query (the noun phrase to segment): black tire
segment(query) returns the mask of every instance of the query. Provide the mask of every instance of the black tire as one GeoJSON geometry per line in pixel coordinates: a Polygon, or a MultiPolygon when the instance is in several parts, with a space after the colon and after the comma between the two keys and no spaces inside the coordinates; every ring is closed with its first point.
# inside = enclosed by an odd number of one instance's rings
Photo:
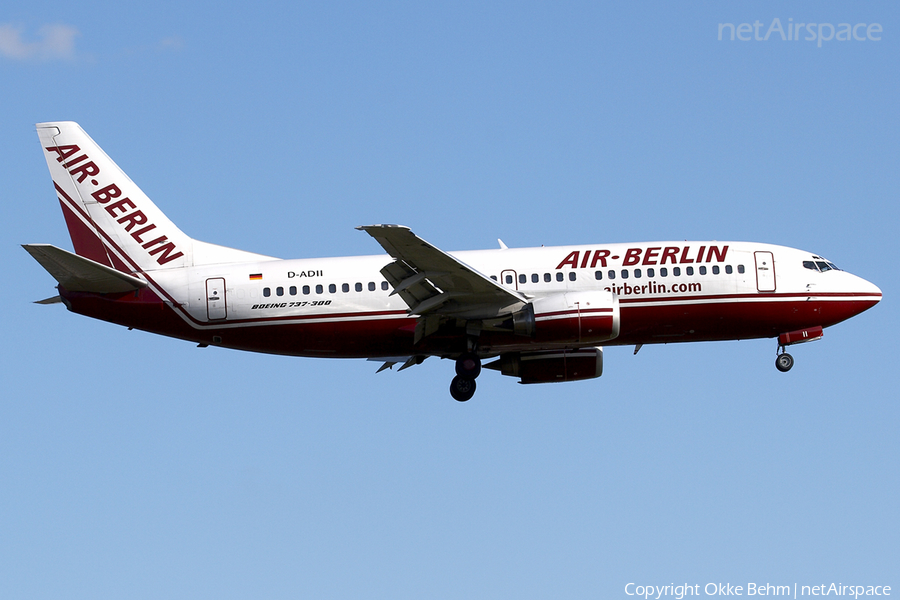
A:
{"type": "Polygon", "coordinates": [[[781,353],[776,359],[775,365],[777,369],[781,372],[788,372],[792,368],[794,364],[794,360],[791,355],[786,353],[781,353]]]}
{"type": "Polygon", "coordinates": [[[459,377],[473,380],[477,378],[481,372],[482,368],[481,362],[477,355],[470,353],[464,353],[456,360],[456,372],[459,377]]]}
{"type": "Polygon", "coordinates": [[[450,390],[451,396],[456,400],[460,402],[465,402],[472,398],[476,390],[476,383],[474,379],[470,379],[458,376],[456,376],[451,380],[450,390]]]}

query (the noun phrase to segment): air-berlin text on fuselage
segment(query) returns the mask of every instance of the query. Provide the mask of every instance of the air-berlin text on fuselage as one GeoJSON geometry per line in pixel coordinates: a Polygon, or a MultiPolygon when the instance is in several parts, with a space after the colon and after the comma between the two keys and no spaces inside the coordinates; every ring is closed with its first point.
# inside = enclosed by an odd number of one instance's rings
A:
{"type": "Polygon", "coordinates": [[[611,251],[606,249],[590,250],[575,250],[570,252],[559,264],[555,269],[561,269],[567,266],[574,268],[586,268],[607,267],[607,260],[614,261],[622,260],[622,266],[633,266],[637,265],[650,266],[670,264],[683,264],[723,262],[727,254],[729,246],[701,245],[695,248],[688,246],[677,246],[638,248],[629,248],[625,251],[624,256],[612,255],[611,251]]]}
{"type": "Polygon", "coordinates": [[[78,145],[59,146],[47,147],[46,151],[58,153],[57,161],[82,185],[89,176],[91,185],[98,188],[90,194],[119,223],[151,256],[157,255],[156,262],[161,265],[183,256],[183,252],[177,250],[176,245],[164,235],[151,239],[146,235],[158,227],[154,224],[148,222],[148,218],[128,197],[120,198],[122,192],[115,183],[101,187],[96,176],[100,174],[100,168],[84,153],[69,159],[81,151],[78,145]]]}

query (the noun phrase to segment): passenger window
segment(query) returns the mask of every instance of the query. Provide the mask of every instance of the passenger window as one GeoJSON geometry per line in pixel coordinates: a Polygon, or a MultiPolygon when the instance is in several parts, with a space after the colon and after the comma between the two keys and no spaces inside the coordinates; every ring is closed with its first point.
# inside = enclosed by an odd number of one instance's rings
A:
{"type": "Polygon", "coordinates": [[[389,285],[387,281],[382,281],[381,284],[381,289],[384,291],[388,291],[389,287],[389,285]]]}
{"type": "Polygon", "coordinates": [[[712,269],[712,271],[714,275],[718,275],[720,273],[720,269],[719,266],[713,266],[712,269]]]}
{"type": "Polygon", "coordinates": [[[707,270],[706,266],[700,266],[699,269],[699,274],[701,275],[705,275],[707,274],[707,270]]]}
{"type": "Polygon", "coordinates": [[[556,275],[556,279],[558,282],[562,282],[564,279],[563,273],[561,272],[557,272],[556,275]]]}
{"type": "Polygon", "coordinates": [[[738,273],[742,274],[746,272],[745,271],[744,265],[738,265],[737,270],[738,268],[738,273]]]}
{"type": "Polygon", "coordinates": [[[305,285],[302,287],[302,291],[303,295],[309,295],[310,293],[310,287],[309,285],[305,285]]]}
{"type": "Polygon", "coordinates": [[[627,279],[629,276],[629,271],[626,269],[622,269],[621,272],[621,278],[623,279],[627,279]]]}
{"type": "Polygon", "coordinates": [[[336,293],[336,284],[329,284],[328,289],[330,294],[331,293],[336,293]]]}
{"type": "Polygon", "coordinates": [[[265,287],[264,289],[263,287],[263,296],[266,297],[270,297],[271,293],[271,291],[269,287],[265,287]]]}
{"type": "Polygon", "coordinates": [[[322,294],[324,290],[323,291],[323,287],[321,284],[317,284],[315,289],[317,294],[322,294]]]}
{"type": "Polygon", "coordinates": [[[733,273],[733,269],[731,265],[726,265],[725,270],[726,274],[731,274],[733,273]]]}
{"type": "Polygon", "coordinates": [[[291,296],[296,296],[297,294],[297,288],[296,286],[292,286],[289,288],[289,292],[291,296]]]}
{"type": "Polygon", "coordinates": [[[368,291],[375,291],[376,289],[376,284],[373,282],[369,282],[368,285],[368,291]]]}
{"type": "Polygon", "coordinates": [[[689,267],[686,267],[685,272],[686,270],[686,275],[691,276],[695,273],[694,272],[693,267],[689,267]]]}
{"type": "Polygon", "coordinates": [[[635,269],[634,272],[634,277],[637,278],[641,278],[642,274],[642,273],[641,269],[635,269]]]}
{"type": "Polygon", "coordinates": [[[595,279],[598,280],[602,280],[602,271],[595,271],[595,279]]]}
{"type": "Polygon", "coordinates": [[[668,269],[665,267],[661,267],[660,270],[660,276],[663,277],[667,277],[668,275],[668,269]]]}
{"type": "Polygon", "coordinates": [[[342,286],[342,292],[346,293],[349,292],[350,289],[349,284],[345,283],[343,283],[342,286]]]}
{"type": "Polygon", "coordinates": [[[576,281],[577,276],[576,272],[573,271],[569,273],[569,280],[574,282],[575,281],[576,281]]]}
{"type": "Polygon", "coordinates": [[[608,279],[613,280],[616,278],[616,272],[613,270],[609,270],[607,276],[608,274],[608,279]]]}
{"type": "Polygon", "coordinates": [[[527,283],[527,275],[525,274],[520,274],[519,277],[519,282],[520,284],[524,284],[527,283]]]}
{"type": "Polygon", "coordinates": [[[357,292],[361,292],[363,291],[363,287],[362,283],[357,282],[354,287],[355,291],[357,292]]]}
{"type": "Polygon", "coordinates": [[[491,275],[490,278],[495,281],[498,281],[498,279],[496,275],[491,275]]]}
{"type": "Polygon", "coordinates": [[[545,273],[543,277],[545,282],[551,282],[551,274],[549,273],[545,273]]]}
{"type": "Polygon", "coordinates": [[[538,274],[532,274],[531,279],[533,284],[534,283],[538,283],[540,278],[538,274]]]}
{"type": "Polygon", "coordinates": [[[681,271],[680,267],[673,267],[673,276],[677,277],[681,275],[681,271]]]}
{"type": "Polygon", "coordinates": [[[655,269],[653,268],[648,268],[647,271],[647,276],[652,278],[653,277],[655,276],[655,269]]]}

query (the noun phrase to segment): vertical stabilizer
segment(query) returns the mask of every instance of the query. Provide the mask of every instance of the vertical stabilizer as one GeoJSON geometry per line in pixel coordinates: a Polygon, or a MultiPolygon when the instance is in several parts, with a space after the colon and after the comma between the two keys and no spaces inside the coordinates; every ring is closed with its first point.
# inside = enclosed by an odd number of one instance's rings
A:
{"type": "Polygon", "coordinates": [[[182,267],[192,265],[193,241],[173,224],[157,207],[75,122],[51,122],[38,124],[37,129],[41,144],[63,211],[76,253],[81,256],[127,273],[182,267]]]}

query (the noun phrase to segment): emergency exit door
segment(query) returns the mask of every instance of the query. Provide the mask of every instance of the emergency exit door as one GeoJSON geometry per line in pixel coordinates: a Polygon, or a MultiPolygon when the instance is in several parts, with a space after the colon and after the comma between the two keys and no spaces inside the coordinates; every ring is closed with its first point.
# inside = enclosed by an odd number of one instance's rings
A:
{"type": "Polygon", "coordinates": [[[226,303],[225,282],[224,278],[211,278],[206,280],[208,320],[220,320],[226,318],[226,303]]]}
{"type": "Polygon", "coordinates": [[[513,289],[518,289],[518,279],[517,274],[515,270],[503,270],[501,273],[501,282],[504,286],[509,287],[513,289]]]}

